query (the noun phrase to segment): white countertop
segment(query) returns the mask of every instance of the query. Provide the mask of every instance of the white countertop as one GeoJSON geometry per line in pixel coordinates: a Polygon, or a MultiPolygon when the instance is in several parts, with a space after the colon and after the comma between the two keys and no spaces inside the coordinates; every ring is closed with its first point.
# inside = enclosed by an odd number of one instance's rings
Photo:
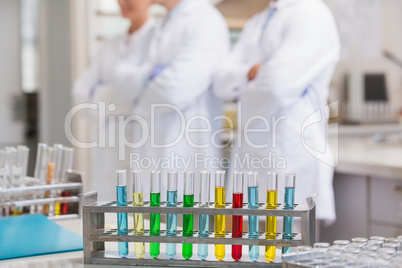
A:
{"type": "Polygon", "coordinates": [[[369,126],[343,126],[339,127],[338,146],[336,146],[336,137],[332,128],[330,131],[330,142],[334,152],[338,147],[338,165],[335,169],[336,172],[341,173],[362,175],[393,179],[398,179],[402,180],[402,146],[401,125],[371,125],[369,126]],[[386,139],[378,143],[374,138],[375,134],[377,139],[386,139]]]}

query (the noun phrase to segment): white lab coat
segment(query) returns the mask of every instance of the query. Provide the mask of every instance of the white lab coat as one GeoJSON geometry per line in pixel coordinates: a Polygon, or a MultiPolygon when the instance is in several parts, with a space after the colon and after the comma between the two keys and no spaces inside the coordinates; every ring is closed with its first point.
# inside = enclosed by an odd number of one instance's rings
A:
{"type": "MultiPolygon", "coordinates": [[[[333,156],[327,144],[326,128],[328,119],[328,112],[326,108],[330,83],[334,68],[339,58],[340,46],[336,25],[332,15],[327,6],[320,0],[281,0],[276,2],[272,1],[268,8],[255,16],[247,23],[238,42],[228,58],[222,65],[215,78],[214,89],[217,95],[226,100],[238,99],[241,107],[238,117],[241,135],[237,137],[234,147],[231,168],[239,170],[257,170],[259,174],[259,186],[260,202],[266,202],[266,171],[275,170],[280,173],[278,202],[283,202],[284,192],[284,173],[296,173],[296,203],[305,204],[305,198],[312,193],[318,193],[317,201],[317,219],[335,220],[334,198],[332,185],[333,171],[333,156]],[[263,63],[255,79],[249,83],[248,74],[250,68],[259,63],[263,63]],[[263,25],[271,8],[277,9],[262,34],[263,25]],[[244,135],[243,129],[268,129],[263,132],[244,135]],[[286,115],[286,120],[279,121],[275,131],[272,116],[280,117],[286,115]],[[321,115],[320,123],[307,124],[316,117],[311,117],[318,109],[317,116],[321,115]],[[248,155],[250,164],[242,166],[242,162],[248,155]],[[249,122],[246,121],[254,116],[262,116],[249,122]],[[268,145],[257,149],[255,145],[268,145]],[[268,121],[270,129],[266,127],[267,123],[262,118],[268,121]],[[264,162],[258,164],[259,159],[264,162]]],[[[230,176],[226,196],[231,197],[232,187],[230,176]]]]}
{"type": "MultiPolygon", "coordinates": [[[[229,38],[228,29],[224,19],[218,11],[205,0],[182,0],[165,19],[161,20],[156,26],[154,35],[150,46],[148,62],[140,67],[131,66],[131,72],[117,72],[114,77],[119,77],[119,81],[126,81],[125,86],[120,87],[123,95],[130,94],[138,99],[133,112],[151,124],[151,105],[156,104],[173,105],[177,110],[170,108],[159,108],[155,110],[154,126],[148,130],[154,130],[154,136],[149,135],[146,144],[132,149],[133,153],[141,155],[142,159],[147,159],[163,160],[168,158],[172,161],[161,167],[151,164],[148,168],[145,160],[142,164],[131,160],[132,168],[139,168],[145,171],[144,192],[144,199],[149,199],[149,172],[158,169],[162,171],[162,180],[161,197],[164,201],[166,197],[166,170],[189,171],[196,171],[195,192],[195,199],[198,200],[199,178],[198,172],[203,169],[213,170],[209,164],[204,165],[196,161],[197,154],[202,161],[205,157],[220,157],[220,150],[211,145],[212,133],[223,124],[222,120],[211,120],[222,113],[222,101],[214,97],[211,86],[214,73],[218,64],[227,53],[229,49],[229,38]],[[186,140],[186,135],[177,143],[167,148],[151,148],[152,137],[157,145],[173,143],[183,130],[181,123],[191,123],[191,128],[209,128],[203,120],[188,121],[195,116],[202,116],[211,121],[210,130],[205,133],[194,133],[187,135],[191,138],[186,140]],[[158,65],[166,65],[165,69],[153,80],[146,82],[153,68],[158,65]],[[175,156],[190,162],[188,167],[179,160],[176,166],[175,156]],[[183,117],[185,121],[180,120],[180,112],[183,117]],[[198,148],[192,145],[206,145],[198,148]]],[[[182,200],[183,175],[179,174],[178,201],[182,200]]],[[[135,141],[137,142],[142,138],[141,127],[136,127],[135,141]]],[[[218,143],[219,135],[214,138],[218,143]]],[[[122,65],[121,69],[127,70],[122,65]]]]}
{"type": "MultiPolygon", "coordinates": [[[[106,41],[83,75],[76,81],[73,90],[73,96],[76,103],[82,103],[86,102],[98,104],[100,108],[100,102],[105,102],[105,117],[106,121],[102,120],[98,123],[99,117],[98,111],[80,112],[79,115],[85,115],[90,138],[84,142],[95,141],[103,148],[97,148],[91,149],[89,162],[90,166],[87,170],[90,180],[89,185],[84,186],[89,190],[97,190],[99,200],[115,200],[116,172],[117,169],[129,169],[129,154],[124,155],[125,159],[119,158],[118,151],[118,136],[114,139],[115,144],[109,141],[109,130],[111,130],[109,123],[108,116],[114,116],[117,125],[118,120],[118,116],[130,116],[133,112],[134,100],[121,95],[118,90],[119,82],[113,75],[120,62],[129,62],[133,65],[139,66],[145,61],[154,25],[154,20],[149,20],[134,33],[121,35],[106,41]],[[108,108],[110,104],[114,104],[116,109],[112,112],[108,108]],[[102,147],[102,134],[99,133],[105,133],[105,143],[102,147]]],[[[126,135],[132,135],[133,130],[128,127],[126,129],[126,135]]]]}

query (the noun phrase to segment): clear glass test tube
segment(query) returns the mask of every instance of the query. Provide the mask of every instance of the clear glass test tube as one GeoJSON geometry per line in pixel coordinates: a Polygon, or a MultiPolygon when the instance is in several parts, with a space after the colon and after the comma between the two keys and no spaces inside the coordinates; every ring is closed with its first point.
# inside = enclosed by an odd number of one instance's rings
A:
{"type": "MultiPolygon", "coordinates": [[[[200,188],[199,207],[209,207],[210,193],[210,172],[206,171],[200,171],[200,188]]],[[[209,236],[209,215],[199,215],[199,228],[198,237],[203,238],[209,236]]],[[[198,244],[198,256],[201,260],[205,260],[208,255],[208,244],[198,244]]]]}
{"type": "MultiPolygon", "coordinates": [[[[133,202],[133,206],[138,207],[143,207],[143,183],[142,172],[132,170],[132,177],[133,181],[132,186],[133,202]]],[[[133,213],[134,231],[134,236],[140,236],[144,235],[144,213],[133,213]]],[[[134,254],[137,258],[142,259],[145,255],[145,243],[141,242],[134,242],[134,254]]]]}
{"type": "MultiPolygon", "coordinates": [[[[236,209],[237,208],[243,208],[243,185],[244,177],[243,172],[234,172],[233,177],[233,189],[232,204],[232,208],[236,209]]],[[[243,216],[237,215],[232,215],[232,238],[242,238],[243,226],[243,216]]],[[[232,245],[232,258],[236,261],[240,260],[242,256],[242,245],[232,245]]]]}
{"type": "Polygon", "coordinates": [[[55,168],[55,178],[54,176],[55,183],[59,183],[61,181],[62,173],[63,154],[63,145],[59,144],[54,144],[53,146],[54,150],[55,168]]]}
{"type": "MultiPolygon", "coordinates": [[[[168,174],[167,200],[167,207],[177,207],[177,198],[178,176],[178,172],[174,171],[169,171],[168,174]]],[[[167,222],[166,236],[172,237],[177,235],[177,214],[167,214],[167,222]]],[[[176,254],[176,243],[166,243],[166,254],[169,259],[173,259],[176,254]]]]}
{"type": "MultiPolygon", "coordinates": [[[[14,147],[7,147],[8,158],[6,164],[7,165],[6,170],[7,174],[8,184],[11,187],[19,187],[21,184],[21,179],[22,167],[18,165],[18,150],[14,147]]],[[[14,215],[18,215],[18,212],[17,214],[14,215]]]]}
{"type": "Polygon", "coordinates": [[[20,183],[22,186],[25,185],[25,179],[27,175],[28,162],[29,158],[29,148],[25,146],[19,146],[17,147],[18,153],[18,166],[22,167],[21,168],[21,175],[20,173],[21,179],[21,183],[20,183]]]}
{"type": "Polygon", "coordinates": [[[61,173],[61,180],[62,182],[66,182],[67,180],[67,171],[71,170],[73,167],[73,161],[74,153],[74,149],[69,147],[63,147],[62,167],[61,173]]]}
{"type": "MultiPolygon", "coordinates": [[[[116,173],[117,182],[116,191],[117,206],[127,206],[127,177],[126,170],[117,170],[116,173]]],[[[118,235],[128,235],[128,224],[127,213],[117,213],[117,219],[118,235]]],[[[126,257],[128,254],[128,242],[118,242],[118,254],[122,257],[126,257]]]]}
{"type": "MultiPolygon", "coordinates": [[[[248,184],[248,209],[258,209],[259,207],[258,179],[258,172],[247,172],[248,184]]],[[[248,238],[253,239],[259,239],[259,221],[258,216],[248,216],[248,238]]],[[[249,257],[251,261],[257,261],[259,258],[259,246],[253,245],[249,245],[249,257]]]]}
{"type": "MultiPolygon", "coordinates": [[[[160,205],[160,199],[161,179],[161,175],[160,171],[155,171],[151,173],[151,183],[150,202],[150,206],[153,207],[159,207],[160,205]]],[[[159,236],[160,234],[160,214],[158,213],[151,213],[150,216],[150,236],[159,236]]],[[[152,258],[156,258],[159,256],[160,252],[160,243],[150,243],[150,254],[152,258]]]]}
{"type": "MultiPolygon", "coordinates": [[[[46,184],[53,184],[54,182],[55,170],[55,158],[54,149],[55,148],[47,146],[45,150],[45,156],[43,160],[44,161],[44,165],[47,167],[46,184]]],[[[53,216],[55,215],[55,204],[53,203],[48,203],[43,206],[43,211],[44,215],[53,216]]],[[[48,198],[53,197],[54,191],[45,191],[45,198],[48,198]]]]}
{"type": "MultiPolygon", "coordinates": [[[[285,190],[284,205],[284,209],[286,209],[290,210],[294,209],[295,189],[295,181],[296,175],[293,173],[288,173],[290,174],[285,174],[285,190]]],[[[293,217],[284,217],[283,226],[283,239],[286,240],[292,240],[293,238],[293,217]]],[[[282,250],[282,254],[291,253],[291,247],[283,247],[282,250]]]]}
{"type": "Polygon", "coordinates": [[[35,165],[34,176],[36,178],[43,184],[45,184],[46,180],[46,167],[44,167],[44,158],[46,157],[45,153],[46,147],[47,149],[47,144],[43,143],[38,143],[36,159],[35,165]]]}
{"type": "MultiPolygon", "coordinates": [[[[189,171],[185,173],[184,182],[184,188],[183,207],[194,207],[194,177],[195,175],[193,171],[189,171]]],[[[183,237],[193,237],[193,226],[194,218],[193,214],[183,214],[183,237]]],[[[192,257],[193,251],[193,245],[188,243],[184,243],[182,247],[182,255],[184,259],[188,259],[192,257]]]]}
{"type": "MultiPolygon", "coordinates": [[[[59,144],[54,144],[53,146],[54,150],[55,168],[55,173],[53,181],[53,183],[60,183],[62,180],[62,172],[63,152],[63,145],[59,144]]],[[[58,201],[55,206],[55,215],[57,216],[61,215],[61,205],[58,201]]],[[[61,194],[60,191],[52,191],[54,196],[58,195],[57,196],[61,194]]]]}
{"type": "MultiPolygon", "coordinates": [[[[72,170],[73,165],[73,161],[74,149],[72,148],[63,146],[62,149],[62,161],[61,166],[60,177],[59,182],[64,183],[68,181],[68,172],[72,170]]],[[[66,213],[67,215],[68,207],[68,203],[62,203],[61,206],[61,214],[65,215],[66,213]]],[[[69,190],[65,190],[60,194],[63,196],[67,196],[71,195],[69,190]]]]}
{"type": "MultiPolygon", "coordinates": [[[[215,171],[215,208],[225,208],[225,176],[226,172],[222,170],[215,171]]],[[[215,238],[225,238],[225,215],[215,215],[215,238]]],[[[223,260],[225,256],[225,245],[221,244],[215,244],[215,257],[219,260],[223,260]]]]}
{"type": "MultiPolygon", "coordinates": [[[[277,207],[278,180],[278,173],[270,171],[267,174],[267,192],[266,209],[276,209],[277,207]]],[[[277,225],[277,216],[266,216],[266,223],[265,227],[266,237],[267,240],[271,240],[276,239],[277,225]]],[[[276,246],[265,246],[265,257],[268,262],[273,262],[276,257],[276,246]]]]}

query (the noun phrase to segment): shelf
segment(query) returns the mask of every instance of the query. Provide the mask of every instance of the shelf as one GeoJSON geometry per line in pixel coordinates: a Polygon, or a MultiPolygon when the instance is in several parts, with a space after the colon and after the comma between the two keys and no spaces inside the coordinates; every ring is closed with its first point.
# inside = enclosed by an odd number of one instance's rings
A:
{"type": "Polygon", "coordinates": [[[5,206],[10,206],[14,205],[18,207],[21,207],[33,205],[39,205],[55,203],[77,203],[80,201],[79,197],[75,196],[70,196],[72,197],[56,197],[52,198],[34,199],[29,200],[13,201],[6,202],[0,203],[0,207],[5,206]]]}
{"type": "MultiPolygon", "coordinates": [[[[114,252],[104,251],[96,251],[91,254],[91,264],[112,265],[127,265],[150,266],[154,266],[157,262],[159,267],[166,267],[170,266],[177,267],[177,266],[188,267],[252,267],[256,266],[261,267],[282,267],[282,263],[253,262],[249,261],[247,257],[243,257],[243,259],[239,261],[227,261],[195,260],[191,259],[187,260],[182,259],[178,256],[174,259],[170,260],[161,254],[157,259],[150,259],[146,258],[142,259],[136,259],[132,253],[125,258],[121,258],[118,254],[114,252]]],[[[196,251],[193,254],[194,259],[196,256],[196,251]]]]}
{"type": "Polygon", "coordinates": [[[177,207],[167,207],[165,203],[161,203],[161,207],[150,207],[148,202],[144,202],[144,207],[136,207],[131,204],[124,206],[117,206],[115,201],[111,202],[96,202],[84,206],[84,209],[89,209],[90,212],[109,213],[150,213],[173,214],[192,214],[221,215],[264,216],[295,217],[299,217],[310,210],[305,206],[297,206],[292,210],[285,210],[282,205],[279,205],[277,209],[265,209],[265,204],[260,204],[260,209],[248,209],[245,203],[245,208],[239,208],[233,209],[230,203],[227,203],[225,208],[214,208],[213,206],[207,207],[183,207],[182,203],[178,203],[177,207]]]}
{"type": "Polygon", "coordinates": [[[14,194],[32,192],[42,191],[59,190],[82,189],[82,183],[60,183],[58,184],[42,185],[28,186],[16,187],[10,188],[0,189],[0,194],[14,194]]]}
{"type": "MultiPolygon", "coordinates": [[[[180,243],[203,244],[215,244],[238,245],[247,245],[270,246],[284,246],[293,247],[301,245],[301,238],[300,234],[294,234],[294,239],[286,241],[279,239],[269,240],[265,239],[265,234],[260,235],[259,239],[249,239],[245,233],[242,238],[232,238],[230,232],[226,232],[226,237],[222,238],[215,238],[213,232],[207,237],[202,238],[198,236],[198,232],[194,232],[193,237],[185,237],[181,236],[181,232],[177,231],[178,235],[173,237],[171,236],[167,237],[165,232],[161,232],[161,236],[149,236],[149,231],[145,231],[144,236],[134,236],[133,231],[129,231],[127,235],[118,235],[116,230],[112,230],[108,231],[104,230],[95,230],[91,232],[90,240],[100,242],[143,242],[148,243],[152,242],[161,243],[180,243]]],[[[279,233],[277,237],[282,236],[279,233]]]]}

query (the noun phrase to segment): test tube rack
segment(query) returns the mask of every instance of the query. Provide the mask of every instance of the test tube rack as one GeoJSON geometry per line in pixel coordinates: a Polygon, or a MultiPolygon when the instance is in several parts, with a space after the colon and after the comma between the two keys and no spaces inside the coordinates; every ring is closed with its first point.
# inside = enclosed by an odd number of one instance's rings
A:
{"type": "MultiPolygon", "coordinates": [[[[274,246],[283,247],[293,247],[301,245],[312,245],[315,241],[315,203],[312,197],[308,197],[306,206],[298,205],[292,210],[285,210],[282,205],[278,204],[278,208],[274,210],[265,209],[265,204],[260,204],[259,209],[248,209],[247,204],[242,208],[233,209],[228,202],[225,208],[203,207],[183,207],[181,202],[175,207],[168,207],[162,202],[160,207],[150,207],[148,202],[144,202],[144,207],[135,207],[128,202],[129,206],[116,206],[116,202],[103,202],[97,201],[97,192],[90,192],[81,195],[83,227],[84,264],[114,265],[167,266],[224,267],[228,266],[245,267],[249,266],[282,267],[282,263],[252,262],[246,257],[239,261],[223,261],[195,260],[196,256],[189,260],[179,259],[165,260],[162,255],[156,259],[136,259],[131,253],[125,258],[121,258],[117,252],[105,251],[105,242],[117,242],[172,243],[209,244],[242,245],[274,246]],[[105,229],[105,213],[135,213],[184,214],[208,214],[213,221],[213,215],[273,216],[301,218],[301,233],[295,233],[293,240],[284,240],[280,239],[270,240],[265,239],[265,233],[261,233],[259,239],[249,239],[244,233],[242,238],[232,238],[230,233],[227,233],[225,238],[215,238],[211,229],[209,237],[199,238],[196,231],[193,237],[183,237],[179,231],[176,237],[167,237],[161,229],[161,236],[150,236],[148,229],[143,236],[133,236],[133,230],[128,229],[128,235],[118,235],[116,229],[105,229]]],[[[276,235],[281,238],[281,233],[276,235]]]]}
{"type": "Polygon", "coordinates": [[[66,181],[62,183],[52,184],[38,184],[38,179],[31,177],[25,177],[26,186],[0,189],[0,196],[14,196],[13,201],[0,201],[0,213],[3,208],[14,207],[28,207],[32,205],[42,205],[54,203],[69,203],[69,210],[74,212],[70,214],[57,216],[49,216],[48,219],[56,220],[80,218],[80,199],[77,195],[82,194],[82,177],[81,172],[69,170],[66,175],[66,181]],[[62,191],[64,190],[70,190],[73,195],[66,197],[31,198],[33,194],[48,191],[62,191]]]}

